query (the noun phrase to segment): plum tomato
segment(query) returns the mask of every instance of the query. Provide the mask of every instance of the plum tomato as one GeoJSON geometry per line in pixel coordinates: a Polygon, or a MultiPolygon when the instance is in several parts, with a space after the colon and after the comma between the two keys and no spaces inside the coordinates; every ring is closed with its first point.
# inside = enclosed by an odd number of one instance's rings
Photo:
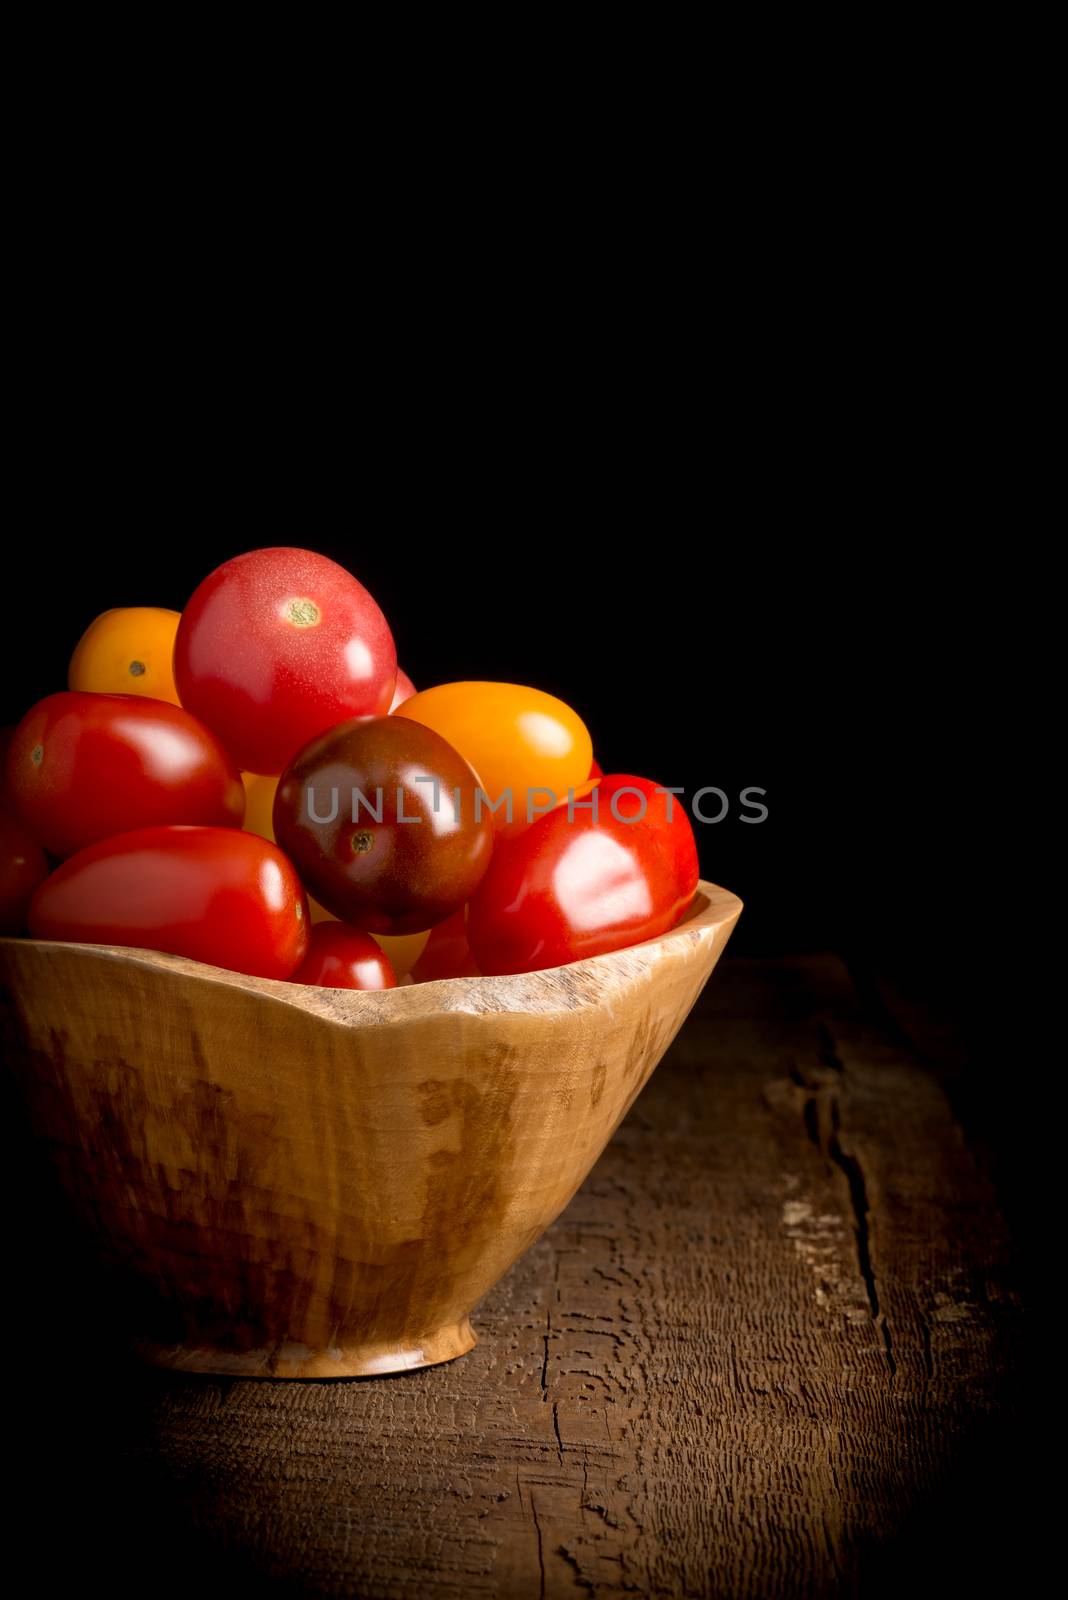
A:
{"type": "Polygon", "coordinates": [[[289,981],[309,985],[359,990],[381,990],[397,987],[397,979],[388,957],[371,935],[337,921],[323,922],[312,928],[307,953],[303,961],[289,981]]]}
{"type": "Polygon", "coordinates": [[[347,923],[373,933],[398,934],[421,932],[444,920],[470,897],[486,869],[494,846],[490,811],[476,805],[477,779],[466,762],[440,735],[418,723],[396,715],[344,723],[311,741],[288,766],[279,783],[274,809],[275,838],[294,862],[307,888],[328,911],[347,923]]]}
{"type": "Polygon", "coordinates": [[[28,906],[36,889],[48,875],[48,863],[42,850],[20,819],[0,805],[0,934],[16,934],[25,931],[28,906]]]}
{"type": "Polygon", "coordinates": [[[599,810],[607,806],[609,813],[632,821],[635,827],[661,830],[669,841],[680,895],[689,906],[699,879],[698,851],[692,825],[682,795],[669,793],[650,780],[632,775],[613,774],[598,780],[599,810]]]}
{"type": "Polygon", "coordinates": [[[33,835],[50,852],[63,858],[102,838],[150,825],[191,824],[241,828],[245,799],[239,773],[214,734],[183,708],[155,699],[66,691],[46,697],[30,710],[15,730],[7,756],[7,794],[33,835]]]}
{"type": "Polygon", "coordinates": [[[304,891],[291,864],[278,848],[253,834],[230,828],[166,826],[135,830],[91,845],[62,864],[37,890],[28,912],[30,931],[36,938],[107,944],[163,951],[260,977],[287,979],[303,960],[308,942],[308,916],[304,891]]]}
{"type": "Polygon", "coordinates": [[[598,785],[596,818],[589,806],[592,795],[570,817],[566,808],[558,808],[537,820],[523,835],[499,848],[469,908],[467,932],[473,954],[483,974],[493,975],[541,970],[632,945],[666,932],[682,917],[692,901],[696,878],[696,854],[691,867],[685,846],[675,837],[675,818],[689,822],[676,800],[671,825],[649,802],[644,820],[627,820],[640,810],[640,799],[621,795],[623,787],[640,787],[647,799],[646,781],[612,775],[598,785]],[[614,794],[618,818],[611,809],[614,794]]]}
{"type": "Polygon", "coordinates": [[[133,607],[107,610],[92,622],[75,648],[68,670],[68,688],[75,691],[137,695],[179,704],[173,673],[174,644],[181,613],[156,607],[133,607]]]}
{"type": "Polygon", "coordinates": [[[391,713],[401,704],[412,697],[417,691],[409,676],[398,667],[395,690],[392,702],[389,709],[391,713]]]}
{"type": "Polygon", "coordinates": [[[182,614],[175,644],[175,678],[181,702],[217,733],[240,766],[253,774],[277,774],[308,741],[333,725],[356,716],[386,715],[393,699],[397,670],[394,643],[386,619],[368,591],[351,574],[328,558],[300,549],[272,548],[243,554],[223,564],[199,585],[182,614]]]}
{"type": "Polygon", "coordinates": [[[482,788],[492,801],[502,803],[493,815],[498,836],[513,837],[528,827],[528,800],[535,816],[587,781],[593,756],[590,735],[578,715],[556,697],[532,688],[499,682],[453,682],[424,690],[403,703],[394,714],[430,727],[453,745],[477,773],[482,788]],[[512,797],[512,821],[507,818],[506,794],[512,797]]]}

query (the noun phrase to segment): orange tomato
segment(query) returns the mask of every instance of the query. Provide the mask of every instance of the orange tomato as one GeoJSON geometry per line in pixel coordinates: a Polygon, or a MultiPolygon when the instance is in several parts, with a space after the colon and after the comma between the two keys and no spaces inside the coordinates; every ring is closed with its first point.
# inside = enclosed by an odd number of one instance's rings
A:
{"type": "Polygon", "coordinates": [[[529,827],[528,806],[533,807],[532,821],[549,807],[552,798],[566,798],[569,788],[579,789],[587,782],[592,760],[592,740],[583,722],[572,709],[555,697],[537,689],[504,683],[471,681],[441,685],[419,692],[396,708],[392,716],[410,718],[440,733],[466,760],[478,776],[483,791],[493,803],[512,793],[512,822],[508,822],[506,803],[493,812],[497,835],[512,836],[529,827]]]}
{"type": "Polygon", "coordinates": [[[153,607],[133,607],[108,610],[96,618],[83,635],[71,657],[67,683],[71,690],[116,694],[133,694],[180,704],[172,669],[174,642],[180,616],[179,612],[153,607]]]}

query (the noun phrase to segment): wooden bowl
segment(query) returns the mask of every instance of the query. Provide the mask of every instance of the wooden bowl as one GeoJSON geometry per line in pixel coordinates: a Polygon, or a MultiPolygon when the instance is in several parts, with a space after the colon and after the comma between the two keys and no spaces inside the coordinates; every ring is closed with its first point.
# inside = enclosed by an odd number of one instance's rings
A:
{"type": "Polygon", "coordinates": [[[150,1361],[187,1370],[280,1378],[340,1377],[390,1372],[448,1360],[473,1348],[470,1314],[476,1303],[568,1204],[674,1037],[708,978],[741,911],[737,897],[702,882],[689,918],[666,936],[619,952],[530,975],[440,981],[378,993],[354,993],[252,978],[172,956],[110,947],[0,938],[0,1021],[32,1124],[133,1321],[130,1336],[150,1361]]]}

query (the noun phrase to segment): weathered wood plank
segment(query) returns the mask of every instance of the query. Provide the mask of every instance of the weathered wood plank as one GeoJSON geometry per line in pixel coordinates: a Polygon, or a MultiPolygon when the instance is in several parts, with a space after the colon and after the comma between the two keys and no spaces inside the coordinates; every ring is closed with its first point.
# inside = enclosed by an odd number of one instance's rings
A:
{"type": "Polygon", "coordinates": [[[392,1378],[343,1383],[243,1382],[140,1372],[127,1383],[118,1425],[107,1444],[108,1487],[154,1537],[174,1543],[175,1572],[204,1567],[295,1591],[387,1597],[462,1596],[807,1595],[877,1589],[893,1546],[942,1497],[967,1456],[1001,1437],[1016,1311],[1007,1237],[993,1196],[935,1079],[862,1016],[845,970],[831,958],[783,963],[728,962],[569,1210],[490,1295],[475,1320],[481,1344],[458,1363],[392,1378]]]}

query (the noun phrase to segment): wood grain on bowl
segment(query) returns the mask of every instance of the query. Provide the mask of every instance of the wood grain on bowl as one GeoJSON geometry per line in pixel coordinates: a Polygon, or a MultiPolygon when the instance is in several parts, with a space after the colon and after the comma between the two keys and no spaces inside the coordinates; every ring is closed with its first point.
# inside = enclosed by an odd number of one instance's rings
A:
{"type": "Polygon", "coordinates": [[[106,1278],[130,1309],[132,1338],[157,1363],[191,1370],[295,1378],[355,1376],[427,1365],[460,1355],[475,1344],[468,1316],[482,1296],[567,1205],[676,1034],[718,959],[740,912],[736,896],[703,882],[688,920],[658,940],[554,970],[512,977],[454,979],[376,993],[325,990],[254,978],[147,951],[0,939],[0,1023],[34,1132],[98,1252],[106,1278]]]}

